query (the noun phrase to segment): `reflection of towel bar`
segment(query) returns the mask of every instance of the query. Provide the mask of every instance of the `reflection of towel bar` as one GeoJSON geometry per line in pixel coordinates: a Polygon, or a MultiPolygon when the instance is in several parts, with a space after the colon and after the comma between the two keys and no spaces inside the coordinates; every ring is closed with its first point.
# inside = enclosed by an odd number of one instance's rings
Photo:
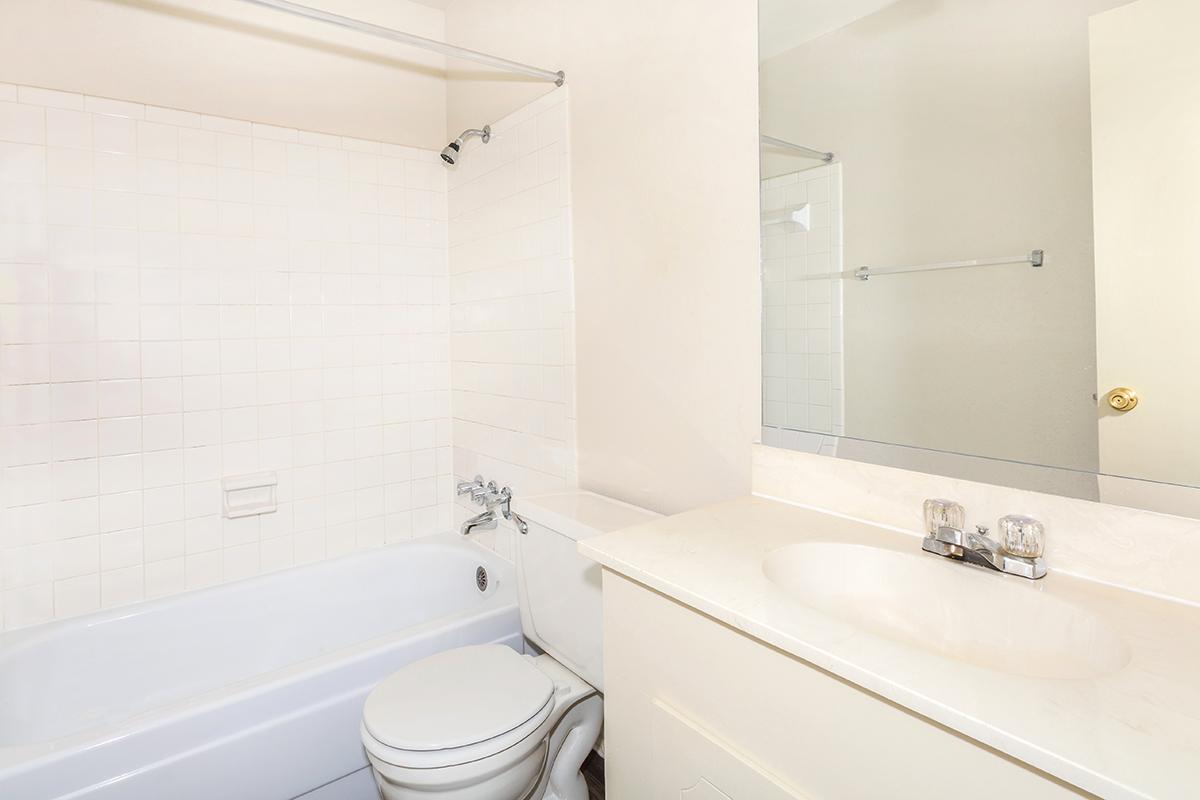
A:
{"type": "Polygon", "coordinates": [[[874,268],[865,266],[859,268],[852,273],[855,278],[865,281],[874,276],[881,275],[943,270],[1017,263],[1027,263],[1036,268],[1044,266],[1044,251],[1039,249],[1025,256],[1004,257],[984,260],[970,260],[911,266],[874,268]]]}
{"type": "Polygon", "coordinates": [[[866,281],[872,277],[883,275],[942,270],[1016,263],[1027,263],[1036,268],[1044,266],[1044,250],[1035,250],[1026,256],[1018,256],[984,260],[974,260],[940,263],[914,266],[881,268],[861,267],[854,271],[831,272],[807,275],[794,279],[806,281],[851,278],[866,281]]]}
{"type": "Polygon", "coordinates": [[[805,203],[800,205],[772,211],[764,211],[761,216],[763,225],[786,224],[797,224],[802,232],[810,230],[811,208],[809,204],[805,203]]]}

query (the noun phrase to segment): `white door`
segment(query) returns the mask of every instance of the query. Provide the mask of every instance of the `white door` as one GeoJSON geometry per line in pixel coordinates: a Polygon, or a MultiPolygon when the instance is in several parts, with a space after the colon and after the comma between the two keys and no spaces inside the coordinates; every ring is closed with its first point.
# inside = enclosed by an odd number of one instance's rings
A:
{"type": "Polygon", "coordinates": [[[742,754],[661,701],[655,701],[653,724],[654,774],[652,800],[807,800],[804,796],[790,788],[753,762],[749,756],[742,754]]]}
{"type": "Polygon", "coordinates": [[[1100,469],[1103,473],[1185,484],[1200,484],[1200,269],[1200,62],[1200,3],[1195,0],[1139,0],[1091,18],[1091,59],[1096,269],[1100,469]],[[1110,408],[1108,394],[1120,386],[1136,390],[1139,404],[1123,413],[1110,408]]]}

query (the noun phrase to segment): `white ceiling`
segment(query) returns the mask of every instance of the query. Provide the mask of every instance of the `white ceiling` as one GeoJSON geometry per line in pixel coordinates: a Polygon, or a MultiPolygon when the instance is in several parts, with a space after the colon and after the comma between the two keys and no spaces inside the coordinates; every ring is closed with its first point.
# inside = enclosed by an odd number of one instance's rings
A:
{"type": "Polygon", "coordinates": [[[759,8],[760,20],[760,62],[769,59],[812,39],[840,28],[892,4],[897,0],[760,0],[759,8]]]}

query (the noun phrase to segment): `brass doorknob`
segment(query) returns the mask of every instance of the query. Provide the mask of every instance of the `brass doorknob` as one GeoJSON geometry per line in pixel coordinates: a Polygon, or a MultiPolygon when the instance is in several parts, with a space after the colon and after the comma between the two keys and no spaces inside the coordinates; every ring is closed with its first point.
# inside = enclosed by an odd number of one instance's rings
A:
{"type": "Polygon", "coordinates": [[[1119,387],[1110,391],[1107,396],[1107,401],[1111,408],[1119,412],[1124,413],[1133,409],[1138,405],[1139,399],[1135,390],[1125,387],[1119,387]]]}

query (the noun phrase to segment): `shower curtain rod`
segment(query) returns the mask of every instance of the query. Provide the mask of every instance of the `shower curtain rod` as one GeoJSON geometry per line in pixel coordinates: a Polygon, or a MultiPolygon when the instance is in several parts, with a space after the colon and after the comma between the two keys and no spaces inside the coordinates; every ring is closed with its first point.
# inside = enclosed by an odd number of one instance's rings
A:
{"type": "Polygon", "coordinates": [[[283,0],[241,0],[244,2],[327,23],[370,35],[403,43],[452,57],[475,62],[508,71],[523,74],[553,82],[560,87],[565,83],[565,73],[561,71],[552,71],[407,33],[283,0]]]}
{"type": "Polygon", "coordinates": [[[811,148],[766,135],[762,134],[760,137],[761,142],[767,144],[797,151],[811,157],[827,162],[833,161],[834,153],[821,151],[811,148]]]}

